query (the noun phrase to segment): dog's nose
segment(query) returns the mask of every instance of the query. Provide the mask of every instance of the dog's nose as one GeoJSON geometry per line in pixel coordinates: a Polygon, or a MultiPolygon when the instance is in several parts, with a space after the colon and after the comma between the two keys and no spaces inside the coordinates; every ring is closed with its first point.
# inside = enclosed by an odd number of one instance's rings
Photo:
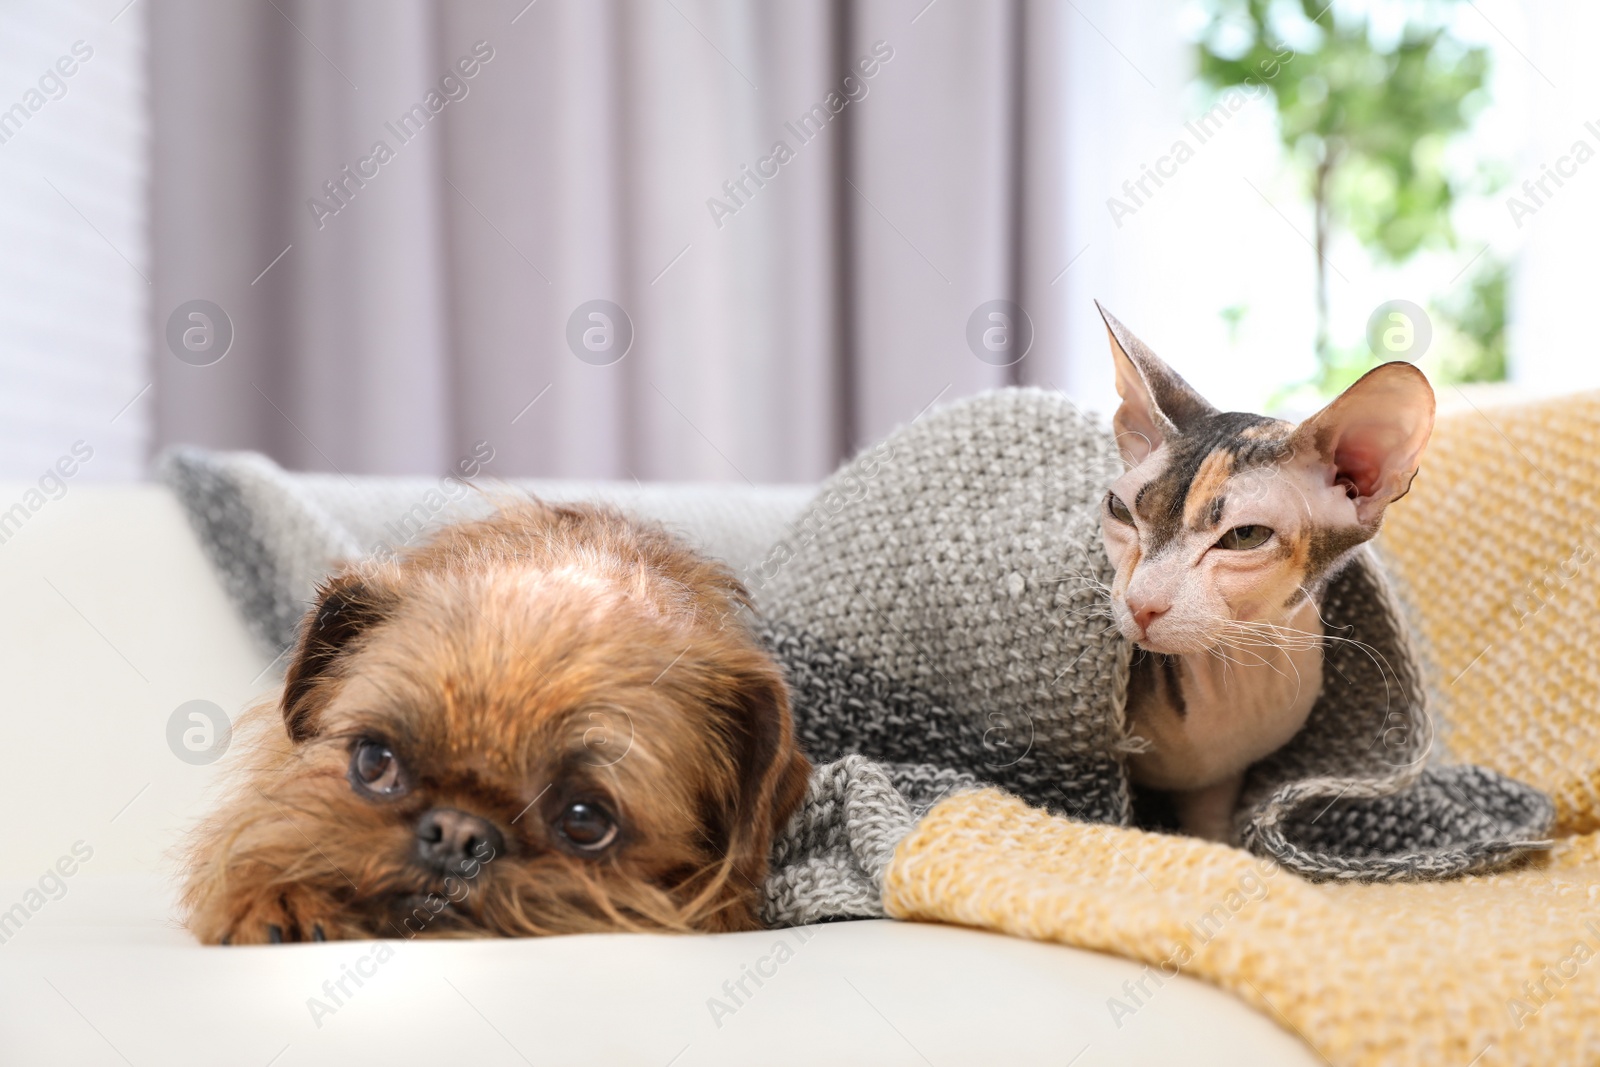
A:
{"type": "Polygon", "coordinates": [[[486,862],[504,849],[503,837],[493,824],[482,818],[456,809],[436,807],[423,814],[416,824],[417,852],[423,862],[439,870],[450,873],[459,873],[468,861],[486,862]]]}

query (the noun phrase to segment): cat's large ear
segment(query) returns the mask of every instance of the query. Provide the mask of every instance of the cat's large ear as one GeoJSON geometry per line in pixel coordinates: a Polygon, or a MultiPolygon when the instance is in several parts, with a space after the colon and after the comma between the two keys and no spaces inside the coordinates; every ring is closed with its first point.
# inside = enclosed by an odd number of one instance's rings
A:
{"type": "Polygon", "coordinates": [[[1376,525],[1387,505],[1405,495],[1418,469],[1422,453],[1431,435],[1435,418],[1435,397],[1425,375],[1411,363],[1397,362],[1383,364],[1363,376],[1326,407],[1302,423],[1295,432],[1293,444],[1310,449],[1333,469],[1335,483],[1345,485],[1356,503],[1358,520],[1364,525],[1376,525]]]}
{"type": "Polygon", "coordinates": [[[1115,383],[1121,404],[1113,418],[1113,427],[1119,448],[1125,461],[1132,465],[1139,463],[1171,436],[1181,433],[1198,418],[1215,412],[1214,408],[1102,306],[1096,300],[1095,305],[1107,327],[1115,370],[1115,383]]]}

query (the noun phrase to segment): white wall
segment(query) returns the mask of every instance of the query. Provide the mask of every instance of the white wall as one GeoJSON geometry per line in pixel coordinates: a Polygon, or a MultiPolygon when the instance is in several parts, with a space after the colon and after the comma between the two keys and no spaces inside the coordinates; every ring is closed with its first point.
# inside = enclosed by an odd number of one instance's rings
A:
{"type": "Polygon", "coordinates": [[[1090,301],[1097,298],[1213,402],[1226,408],[1259,409],[1279,384],[1308,374],[1312,367],[1312,254],[1300,236],[1311,234],[1310,213],[1279,157],[1271,97],[1246,102],[1203,140],[1184,124],[1210,106],[1191,90],[1196,57],[1179,4],[1164,0],[1082,3],[1068,46],[1072,101],[1069,197],[1076,243],[1088,250],[1063,280],[1073,312],[1069,392],[1081,403],[1106,411],[1115,401],[1105,334],[1090,301]],[[1219,311],[1236,303],[1248,307],[1236,346],[1219,311]],[[1137,183],[1157,163],[1174,174],[1129,195],[1123,183],[1137,183]],[[1179,164],[1173,149],[1181,140],[1194,154],[1179,164]],[[1112,215],[1111,198],[1134,209],[1112,215]]]}
{"type": "Polygon", "coordinates": [[[149,393],[130,403],[149,382],[145,337],[149,298],[146,226],[146,139],[143,3],[122,11],[127,0],[63,3],[28,0],[0,8],[0,477],[35,479],[80,441],[94,453],[74,476],[82,480],[131,479],[142,474],[147,437],[149,393]]]}
{"type": "Polygon", "coordinates": [[[1496,21],[1526,58],[1510,52],[1505,61],[1521,83],[1525,140],[1517,159],[1514,182],[1496,211],[1496,222],[1506,241],[1520,247],[1521,259],[1513,295],[1511,346],[1514,379],[1536,393],[1600,387],[1600,349],[1594,324],[1600,238],[1600,66],[1594,59],[1595,42],[1600,39],[1600,7],[1589,0],[1541,0],[1526,5],[1526,19],[1496,21]],[[1544,188],[1552,192],[1530,217],[1519,212],[1518,228],[1507,200],[1514,192],[1523,204],[1534,204],[1520,186],[1544,176],[1543,164],[1576,171],[1559,189],[1548,179],[1544,188]],[[1581,139],[1596,156],[1581,165],[1561,162],[1581,139]]]}

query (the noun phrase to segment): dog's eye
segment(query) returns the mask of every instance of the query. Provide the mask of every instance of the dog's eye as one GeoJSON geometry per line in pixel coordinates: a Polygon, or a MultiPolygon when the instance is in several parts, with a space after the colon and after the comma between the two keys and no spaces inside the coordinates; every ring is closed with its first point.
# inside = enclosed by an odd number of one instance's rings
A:
{"type": "Polygon", "coordinates": [[[575,846],[586,851],[596,851],[609,845],[617,836],[617,826],[610,814],[597,805],[586,802],[575,802],[567,806],[558,818],[557,827],[560,833],[575,846]]]}
{"type": "Polygon", "coordinates": [[[370,792],[385,796],[399,795],[404,789],[399,761],[389,746],[381,742],[372,740],[361,740],[352,754],[349,777],[362,788],[370,792]]]}

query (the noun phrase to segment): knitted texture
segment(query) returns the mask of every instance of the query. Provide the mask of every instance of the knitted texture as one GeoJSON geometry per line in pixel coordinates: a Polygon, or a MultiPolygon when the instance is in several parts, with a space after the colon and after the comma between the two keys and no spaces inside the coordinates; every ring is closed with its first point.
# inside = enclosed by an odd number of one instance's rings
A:
{"type": "MultiPolygon", "coordinates": [[[[1328,1063],[1343,1066],[1600,1064],[1600,897],[1600,833],[1574,838],[1510,871],[1443,882],[1308,884],[1243,851],[1188,838],[1068,821],[991,790],[960,794],[937,805],[902,842],[884,877],[884,910],[894,918],[954,923],[1122,955],[1149,965],[1139,981],[1105,992],[1105,1012],[1118,1029],[1141,1026],[1140,1013],[1180,971],[1231,991],[1309,1043],[1328,1063]]],[[[1591,766],[1600,766],[1600,750],[1590,749],[1591,766]]]]}
{"type": "MultiPolygon", "coordinates": [[[[1124,716],[1130,646],[1110,623],[1111,570],[1100,537],[1100,500],[1122,465],[1110,435],[1057,393],[1005,389],[957,402],[898,431],[831,478],[754,583],[774,648],[790,672],[799,735],[817,759],[857,752],[878,760],[926,763],[972,775],[1046,809],[1090,821],[1126,824],[1132,821],[1124,716]]],[[[1495,866],[1540,843],[1550,819],[1549,800],[1533,789],[1485,770],[1426,766],[1431,736],[1423,687],[1403,619],[1373,556],[1364,550],[1331,583],[1322,605],[1327,634],[1323,691],[1300,734],[1281,750],[1251,769],[1236,820],[1242,843],[1308,877],[1378,880],[1451,876],[1495,866]]]]}
{"type": "Polygon", "coordinates": [[[774,844],[769,875],[764,885],[763,920],[772,927],[796,926],[824,919],[882,917],[882,879],[898,843],[937,800],[976,785],[973,778],[926,766],[877,764],[858,756],[850,756],[814,769],[802,804],[774,844]]]}
{"type": "Polygon", "coordinates": [[[165,452],[157,464],[159,476],[177,495],[208,558],[263,649],[275,655],[291,645],[318,581],[344,562],[418,545],[445,523],[483,517],[493,509],[497,495],[535,495],[550,501],[587,500],[607,502],[645,519],[661,523],[703,551],[743,571],[777,538],[811,493],[800,487],[752,487],[733,490],[712,486],[522,480],[510,483],[491,479],[356,477],[286,472],[268,458],[255,453],[218,453],[182,446],[165,452]]]}
{"type": "Polygon", "coordinates": [[[826,482],[772,574],[754,583],[774,647],[789,669],[800,737],[817,759],[858,752],[883,760],[924,762],[972,773],[1042,806],[1098,821],[1127,822],[1132,811],[1119,751],[1130,647],[1101,633],[1111,624],[1106,595],[1113,574],[1099,545],[1098,502],[1120,462],[1112,442],[1059,397],[1036,390],[1007,390],[948,407],[897,432],[826,482]]]}
{"type": "Polygon", "coordinates": [[[319,579],[326,575],[337,561],[362,555],[353,536],[292,483],[292,477],[263,455],[233,454],[224,462],[213,462],[209,454],[191,448],[171,451],[158,466],[162,476],[183,503],[202,546],[258,643],[276,653],[290,646],[319,579]]]}
{"type": "Polygon", "coordinates": [[[1600,659],[1594,651],[1600,627],[1600,464],[1600,392],[1499,409],[1473,410],[1441,418],[1409,498],[1388,519],[1379,545],[1410,607],[1431,692],[1442,721],[1441,739],[1454,757],[1478,762],[1532,783],[1554,796],[1557,828],[1572,833],[1600,829],[1600,716],[1600,659]]]}

